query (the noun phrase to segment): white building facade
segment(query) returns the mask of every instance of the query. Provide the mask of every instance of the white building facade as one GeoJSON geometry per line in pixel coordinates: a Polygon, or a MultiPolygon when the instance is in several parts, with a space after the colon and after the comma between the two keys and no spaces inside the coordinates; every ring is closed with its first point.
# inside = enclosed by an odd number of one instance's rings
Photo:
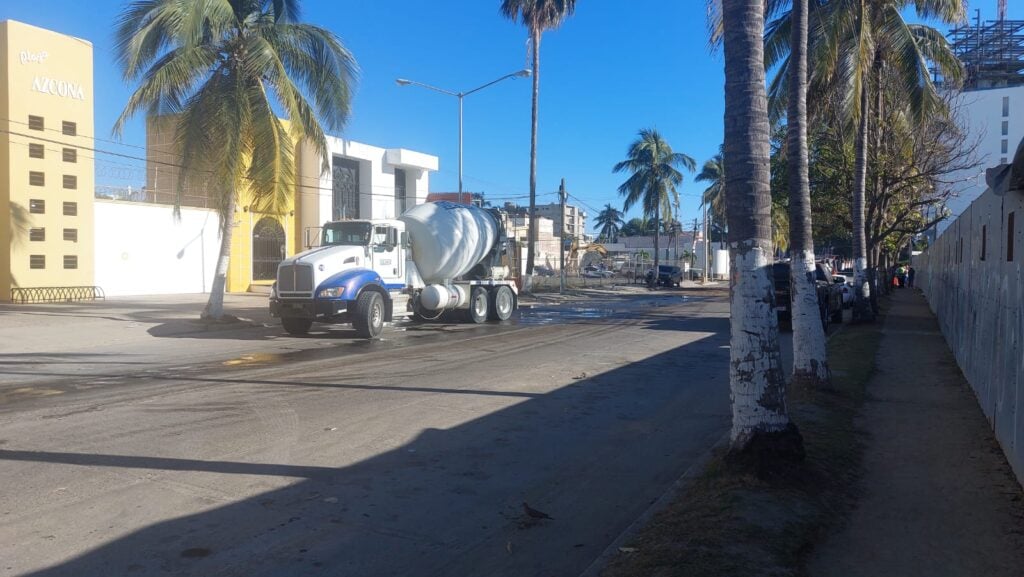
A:
{"type": "Polygon", "coordinates": [[[567,204],[563,210],[561,204],[557,203],[542,205],[536,205],[536,212],[538,217],[550,219],[554,224],[553,236],[562,236],[564,231],[565,236],[580,240],[584,239],[586,227],[586,213],[576,206],[567,204]]]}
{"type": "Polygon", "coordinates": [[[945,206],[952,214],[935,228],[939,235],[987,189],[984,173],[987,168],[1011,162],[1017,145],[1024,136],[1024,85],[1011,87],[982,89],[963,92],[955,103],[959,111],[961,125],[968,135],[968,143],[978,141],[977,159],[980,163],[977,167],[951,175],[950,196],[945,206]]]}

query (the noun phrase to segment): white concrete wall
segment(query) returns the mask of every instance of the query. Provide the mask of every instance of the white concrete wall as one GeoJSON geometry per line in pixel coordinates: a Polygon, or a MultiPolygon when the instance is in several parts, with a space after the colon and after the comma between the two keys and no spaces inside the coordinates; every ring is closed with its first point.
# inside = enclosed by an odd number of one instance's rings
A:
{"type": "Polygon", "coordinates": [[[101,287],[107,296],[157,294],[201,293],[210,291],[220,245],[218,216],[215,211],[204,209],[182,208],[180,222],[174,219],[172,206],[96,199],[95,204],[95,284],[101,287]]]}
{"type": "MultiPolygon", "coordinates": [[[[424,202],[429,189],[429,173],[438,169],[438,157],[403,149],[386,149],[336,137],[328,136],[327,141],[331,156],[338,156],[358,161],[360,165],[359,176],[360,188],[359,215],[352,218],[369,219],[395,218],[395,167],[406,170],[406,185],[410,206],[424,202]]],[[[318,227],[332,218],[333,180],[331,170],[321,174],[321,163],[309,143],[302,143],[300,155],[300,210],[302,227],[318,227]]]]}
{"type": "Polygon", "coordinates": [[[946,204],[953,216],[937,225],[939,234],[976,199],[986,190],[984,167],[997,166],[1004,158],[1011,163],[1017,145],[1024,136],[1024,86],[1017,87],[980,90],[961,93],[957,101],[961,125],[969,135],[969,143],[978,138],[977,160],[981,161],[980,167],[950,175],[949,180],[954,183],[950,188],[952,196],[946,204]],[[1009,97],[1008,115],[1003,117],[1003,97],[1009,97]],[[1008,135],[1002,135],[1002,121],[1007,121],[1008,135]],[[1007,152],[1001,152],[1004,139],[1007,143],[1007,152]]]}
{"type": "Polygon", "coordinates": [[[923,290],[938,319],[944,335],[1019,480],[1024,481],[1024,287],[1022,273],[1024,257],[1024,196],[1010,191],[1002,198],[987,190],[946,228],[929,250],[914,258],[917,285],[923,290]],[[1014,213],[1014,230],[1011,238],[1008,223],[1010,213],[1014,213]],[[1008,261],[1007,248],[1013,242],[1013,261],[1008,261]]]}

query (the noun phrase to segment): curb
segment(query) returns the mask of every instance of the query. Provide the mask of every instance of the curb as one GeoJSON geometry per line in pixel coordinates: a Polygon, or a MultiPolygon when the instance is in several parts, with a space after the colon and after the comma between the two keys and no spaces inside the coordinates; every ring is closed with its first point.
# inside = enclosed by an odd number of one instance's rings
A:
{"type": "Polygon", "coordinates": [[[599,577],[600,573],[616,555],[622,554],[619,550],[622,546],[636,535],[640,529],[647,525],[653,517],[671,504],[683,491],[689,487],[694,478],[702,472],[717,450],[729,443],[730,433],[725,433],[722,437],[696,459],[663,493],[656,501],[649,506],[606,547],[578,577],[599,577]]]}

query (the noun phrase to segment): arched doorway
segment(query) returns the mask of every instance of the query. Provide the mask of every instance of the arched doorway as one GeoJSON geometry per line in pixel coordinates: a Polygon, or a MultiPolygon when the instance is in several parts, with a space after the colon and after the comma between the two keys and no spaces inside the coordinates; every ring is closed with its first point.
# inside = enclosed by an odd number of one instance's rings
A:
{"type": "Polygon", "coordinates": [[[258,221],[253,230],[252,239],[252,265],[254,281],[269,280],[275,280],[278,264],[286,257],[286,238],[284,229],[274,217],[263,217],[258,221]]]}

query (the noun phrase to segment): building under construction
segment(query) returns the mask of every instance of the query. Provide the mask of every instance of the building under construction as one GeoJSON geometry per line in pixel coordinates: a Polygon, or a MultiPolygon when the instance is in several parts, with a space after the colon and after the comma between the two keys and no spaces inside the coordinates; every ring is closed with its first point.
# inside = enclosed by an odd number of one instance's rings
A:
{"type": "Polygon", "coordinates": [[[1008,20],[1002,17],[1005,13],[1005,0],[1000,3],[1000,16],[998,20],[982,22],[979,15],[974,23],[954,28],[948,35],[949,41],[954,52],[964,65],[966,73],[963,90],[974,90],[1017,86],[1024,85],[1024,20],[1008,20]]]}

